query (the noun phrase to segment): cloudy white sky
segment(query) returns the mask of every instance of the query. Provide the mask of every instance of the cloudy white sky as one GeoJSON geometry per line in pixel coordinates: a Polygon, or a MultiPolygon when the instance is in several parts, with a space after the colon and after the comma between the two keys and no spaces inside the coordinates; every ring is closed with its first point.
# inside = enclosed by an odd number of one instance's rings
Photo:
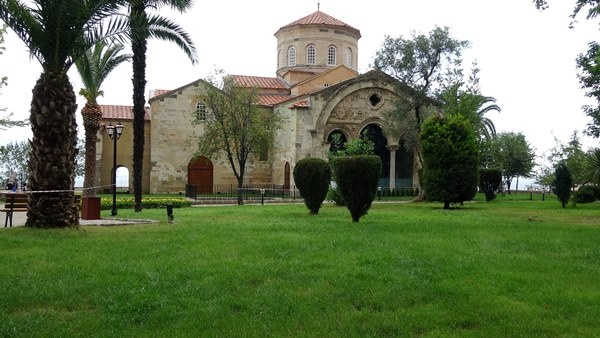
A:
{"type": "MultiPolygon", "coordinates": [[[[531,0],[452,0],[404,1],[372,0],[368,1],[320,0],[322,11],[360,30],[363,37],[359,40],[359,72],[366,72],[385,36],[409,36],[412,31],[426,33],[436,26],[448,26],[455,38],[471,41],[472,46],[465,54],[467,70],[472,59],[478,59],[483,94],[495,97],[503,112],[490,114],[498,130],[522,132],[539,154],[554,144],[554,136],[566,142],[574,130],[583,131],[588,120],[581,110],[582,105],[590,102],[579,87],[575,59],[579,53],[587,51],[587,43],[598,38],[598,24],[581,18],[573,30],[568,28],[574,0],[553,0],[549,9],[542,12],[536,10],[531,0]]],[[[198,50],[199,63],[194,66],[176,46],[163,42],[154,41],[149,44],[147,66],[147,91],[154,89],[173,89],[208,75],[216,67],[232,74],[274,76],[276,69],[276,39],[273,35],[278,28],[317,10],[317,0],[229,0],[209,1],[197,0],[192,10],[182,15],[165,10],[161,13],[176,21],[191,35],[198,50]]],[[[23,43],[9,30],[5,43],[6,51],[0,57],[0,75],[8,76],[9,85],[1,90],[0,105],[21,118],[28,118],[31,90],[42,69],[35,59],[30,59],[23,43]]],[[[104,84],[105,97],[98,98],[101,104],[131,105],[131,64],[125,64],[116,69],[104,84]]],[[[27,139],[31,134],[27,127],[1,131],[0,144],[27,139]]],[[[76,92],[82,87],[74,66],[69,73],[76,92]]],[[[598,140],[584,138],[585,146],[598,146],[598,140]]],[[[83,100],[79,99],[79,108],[83,107],[83,100]]]]}

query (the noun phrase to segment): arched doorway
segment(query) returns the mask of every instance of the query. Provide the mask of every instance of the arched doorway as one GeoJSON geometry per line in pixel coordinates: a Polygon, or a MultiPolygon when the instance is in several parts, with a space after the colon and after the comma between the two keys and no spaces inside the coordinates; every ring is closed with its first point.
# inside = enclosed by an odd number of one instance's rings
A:
{"type": "Polygon", "coordinates": [[[199,158],[191,160],[188,165],[188,184],[197,186],[197,193],[204,194],[208,193],[212,193],[213,189],[213,165],[211,161],[207,157],[201,156],[199,158]]]}
{"type": "Polygon", "coordinates": [[[390,153],[387,147],[387,140],[383,133],[381,127],[375,124],[369,124],[360,132],[361,138],[366,138],[374,143],[374,150],[375,154],[381,158],[382,162],[382,170],[379,185],[385,187],[389,185],[390,173],[390,153]]]}
{"type": "Polygon", "coordinates": [[[129,192],[129,170],[127,167],[123,166],[119,166],[118,168],[117,166],[116,177],[116,183],[117,191],[125,191],[129,192]]]}
{"type": "Polygon", "coordinates": [[[284,172],[284,190],[289,190],[290,188],[290,167],[289,162],[287,162],[285,163],[284,172]]]}

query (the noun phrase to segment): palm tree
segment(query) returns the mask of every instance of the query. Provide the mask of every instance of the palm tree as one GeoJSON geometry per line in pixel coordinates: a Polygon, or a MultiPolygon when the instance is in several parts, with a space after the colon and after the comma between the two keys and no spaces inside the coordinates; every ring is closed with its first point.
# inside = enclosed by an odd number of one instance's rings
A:
{"type": "Polygon", "coordinates": [[[118,2],[111,0],[32,0],[25,3],[18,0],[0,0],[0,18],[26,45],[32,56],[36,58],[42,66],[42,72],[33,89],[30,114],[30,122],[33,136],[30,141],[32,148],[29,160],[29,186],[33,192],[29,197],[26,225],[38,227],[63,227],[77,225],[80,220],[73,189],[74,183],[75,158],[77,153],[76,97],[67,72],[76,60],[80,57],[99,40],[109,36],[115,36],[128,31],[128,22],[121,17],[115,15],[107,25],[106,19],[119,12],[118,2]]]}
{"type": "Polygon", "coordinates": [[[590,181],[596,185],[600,185],[600,148],[596,148],[590,151],[589,151],[587,155],[590,171],[589,176],[590,174],[590,181]]]}
{"type": "Polygon", "coordinates": [[[133,56],[132,62],[133,70],[133,148],[133,172],[134,208],[137,213],[141,210],[143,167],[144,139],[145,92],[146,78],[146,62],[147,42],[149,38],[157,38],[173,42],[183,50],[194,64],[196,60],[196,51],[189,35],[176,24],[165,18],[155,15],[147,15],[146,8],[158,9],[163,6],[168,6],[182,13],[192,6],[192,0],[128,0],[130,6],[131,30],[138,30],[140,34],[131,40],[133,56]]]}
{"type": "Polygon", "coordinates": [[[120,54],[125,48],[119,44],[108,46],[102,40],[96,43],[93,49],[88,50],[83,56],[76,61],[76,66],[84,86],[79,92],[87,101],[81,111],[85,133],[85,163],[84,184],[83,197],[95,196],[95,181],[96,159],[96,138],[99,127],[99,123],[102,117],[102,112],[97,102],[97,98],[105,93],[100,89],[103,82],[112,71],[120,64],[131,59],[131,54],[120,54]]]}
{"type": "Polygon", "coordinates": [[[477,133],[480,141],[484,139],[489,140],[496,137],[496,130],[493,121],[484,115],[494,110],[500,113],[501,109],[496,103],[496,99],[492,97],[482,95],[477,91],[465,91],[461,89],[461,83],[459,83],[448,87],[441,93],[440,98],[442,102],[444,111],[448,114],[455,114],[463,116],[470,122],[477,133]]]}
{"type": "Polygon", "coordinates": [[[476,95],[476,104],[478,108],[476,114],[476,118],[474,122],[474,126],[479,135],[484,137],[485,139],[489,140],[496,137],[496,129],[494,124],[492,120],[486,117],[485,114],[494,111],[501,112],[501,108],[496,104],[496,99],[490,96],[476,95]]]}

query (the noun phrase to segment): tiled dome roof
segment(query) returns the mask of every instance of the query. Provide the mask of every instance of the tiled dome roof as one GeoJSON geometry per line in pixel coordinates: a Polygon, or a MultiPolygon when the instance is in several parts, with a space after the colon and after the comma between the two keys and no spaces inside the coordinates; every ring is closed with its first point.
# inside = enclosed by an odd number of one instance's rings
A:
{"type": "Polygon", "coordinates": [[[360,39],[360,31],[357,29],[321,11],[317,11],[313,13],[300,19],[281,27],[278,32],[283,29],[295,26],[314,25],[326,25],[343,27],[347,29],[353,30],[358,36],[360,39]]]}

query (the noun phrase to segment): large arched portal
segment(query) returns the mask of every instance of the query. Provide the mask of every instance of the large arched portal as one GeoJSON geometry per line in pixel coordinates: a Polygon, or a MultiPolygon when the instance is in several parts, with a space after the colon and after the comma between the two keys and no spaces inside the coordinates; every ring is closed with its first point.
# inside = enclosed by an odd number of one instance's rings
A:
{"type": "Polygon", "coordinates": [[[383,133],[382,128],[375,124],[368,124],[361,132],[359,137],[372,141],[374,144],[374,150],[375,154],[381,158],[382,162],[382,170],[379,185],[386,188],[389,184],[390,174],[390,152],[387,147],[387,140],[383,133]]]}
{"type": "Polygon", "coordinates": [[[193,158],[188,165],[188,184],[197,186],[197,193],[204,194],[208,193],[212,193],[213,187],[213,165],[211,161],[206,157],[202,156],[194,160],[193,158]]]}

